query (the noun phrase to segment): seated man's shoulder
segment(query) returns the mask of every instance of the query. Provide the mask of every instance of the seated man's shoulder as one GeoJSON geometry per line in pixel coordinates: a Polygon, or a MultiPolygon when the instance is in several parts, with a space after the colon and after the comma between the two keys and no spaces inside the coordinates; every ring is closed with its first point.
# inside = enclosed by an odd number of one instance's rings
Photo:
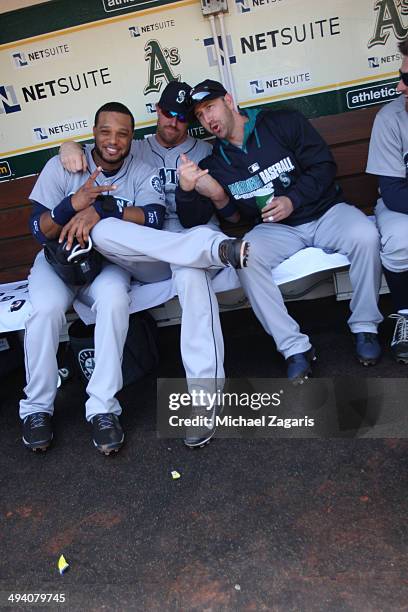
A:
{"type": "Polygon", "coordinates": [[[382,119],[389,120],[400,114],[403,114],[403,117],[408,117],[406,109],[406,100],[401,94],[399,97],[392,101],[382,106],[379,110],[376,116],[376,120],[378,118],[382,119]]]}
{"type": "Polygon", "coordinates": [[[280,119],[290,119],[296,116],[303,116],[301,112],[293,108],[284,108],[272,109],[268,108],[270,109],[265,109],[260,111],[260,116],[264,115],[270,117],[280,119]]]}
{"type": "Polygon", "coordinates": [[[195,141],[195,146],[199,152],[203,157],[205,157],[211,154],[213,146],[208,142],[204,140],[200,139],[194,139],[195,141]]]}
{"type": "Polygon", "coordinates": [[[300,122],[307,121],[306,117],[300,112],[294,109],[286,108],[280,109],[272,109],[260,110],[258,122],[266,121],[266,122],[285,127],[292,127],[300,122]]]}
{"type": "Polygon", "coordinates": [[[57,173],[63,176],[65,172],[67,172],[64,168],[61,162],[59,155],[55,155],[47,161],[45,165],[43,167],[41,173],[48,173],[48,174],[52,173],[57,174],[57,173]]]}

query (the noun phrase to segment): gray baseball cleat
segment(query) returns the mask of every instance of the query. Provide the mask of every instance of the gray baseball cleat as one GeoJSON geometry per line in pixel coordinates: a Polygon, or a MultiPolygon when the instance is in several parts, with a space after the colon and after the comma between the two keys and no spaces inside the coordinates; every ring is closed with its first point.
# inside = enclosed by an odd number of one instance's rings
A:
{"type": "Polygon", "coordinates": [[[24,418],[23,425],[23,434],[22,439],[25,446],[34,452],[39,450],[44,451],[50,446],[53,436],[51,421],[51,415],[45,412],[39,412],[30,414],[24,418]]]}
{"type": "Polygon", "coordinates": [[[101,413],[96,415],[92,418],[93,436],[93,442],[95,447],[103,454],[108,455],[114,452],[118,452],[122,446],[124,441],[124,433],[117,415],[110,413],[101,413]]]}

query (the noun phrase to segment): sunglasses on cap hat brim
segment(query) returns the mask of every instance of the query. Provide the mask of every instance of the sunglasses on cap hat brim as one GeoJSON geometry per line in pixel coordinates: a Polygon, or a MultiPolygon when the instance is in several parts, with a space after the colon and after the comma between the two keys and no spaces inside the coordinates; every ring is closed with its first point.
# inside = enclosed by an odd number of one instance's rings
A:
{"type": "Polygon", "coordinates": [[[195,103],[197,103],[212,100],[219,98],[223,98],[226,94],[222,92],[200,91],[195,92],[193,91],[190,95],[190,99],[195,103]]]}

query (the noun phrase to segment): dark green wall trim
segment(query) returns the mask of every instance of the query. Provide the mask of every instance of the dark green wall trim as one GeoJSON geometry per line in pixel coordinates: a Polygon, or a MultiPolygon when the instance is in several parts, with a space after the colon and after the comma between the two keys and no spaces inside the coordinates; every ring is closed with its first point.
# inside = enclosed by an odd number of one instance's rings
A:
{"type": "MultiPolygon", "coordinates": [[[[168,4],[178,4],[173,0],[154,0],[148,3],[144,0],[133,1],[129,8],[108,12],[104,11],[104,3],[110,0],[51,0],[45,3],[33,6],[0,15],[1,26],[0,31],[0,44],[8,43],[70,27],[134,12],[168,4]]],[[[125,3],[130,0],[116,0],[125,3]]]]}

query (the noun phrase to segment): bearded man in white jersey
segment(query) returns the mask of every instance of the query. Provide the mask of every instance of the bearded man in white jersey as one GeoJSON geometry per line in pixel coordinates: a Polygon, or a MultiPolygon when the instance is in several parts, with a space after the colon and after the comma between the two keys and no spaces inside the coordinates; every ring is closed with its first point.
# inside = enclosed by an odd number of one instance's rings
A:
{"type": "MultiPolygon", "coordinates": [[[[206,195],[211,178],[206,171],[197,170],[197,163],[212,152],[209,143],[191,137],[188,133],[188,123],[190,107],[188,94],[191,88],[186,82],[171,81],[164,90],[156,107],[158,119],[156,133],[142,140],[133,141],[131,149],[137,159],[158,168],[165,194],[166,211],[163,229],[174,232],[188,232],[180,223],[176,210],[176,204],[178,183],[187,190],[185,182],[189,180],[188,161],[194,162],[191,166],[191,173],[199,172],[199,178],[193,176],[196,189],[206,195]],[[178,169],[182,162],[187,168],[179,179],[178,169]]],[[[181,339],[181,353],[190,392],[194,390],[204,390],[211,393],[223,389],[224,377],[224,347],[217,300],[210,280],[218,271],[175,265],[171,264],[171,271],[173,280],[182,308],[181,339]]],[[[207,418],[208,427],[186,429],[185,443],[188,447],[195,448],[203,446],[210,441],[215,432],[215,408],[208,410],[206,406],[194,406],[193,416],[204,414],[207,418]]],[[[81,149],[76,143],[67,143],[61,146],[61,161],[68,170],[77,171],[83,168],[86,162],[81,149]]],[[[218,229],[218,220],[213,216],[207,225],[214,230],[218,229]]],[[[247,245],[239,245],[244,258],[247,245]]],[[[220,189],[220,199],[224,194],[220,189]]],[[[120,243],[120,235],[116,239],[120,243]]]]}

